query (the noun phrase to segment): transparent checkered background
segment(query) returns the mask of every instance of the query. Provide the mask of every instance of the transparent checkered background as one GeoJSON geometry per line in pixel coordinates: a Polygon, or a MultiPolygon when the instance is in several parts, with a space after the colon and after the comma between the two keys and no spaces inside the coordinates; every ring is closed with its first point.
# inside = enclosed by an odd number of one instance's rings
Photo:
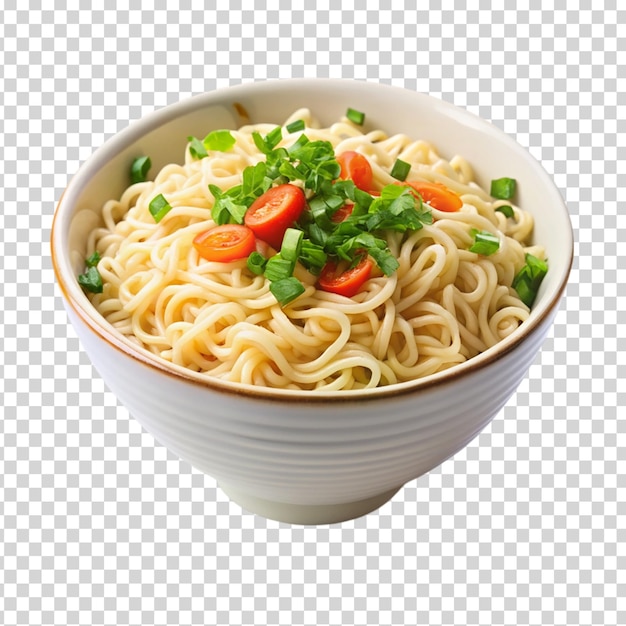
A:
{"type": "Polygon", "coordinates": [[[364,0],[256,2],[254,12],[235,2],[182,3],[145,0],[117,10],[82,10],[75,1],[5,0],[0,29],[1,196],[0,201],[0,302],[3,417],[0,421],[0,624],[12,624],[345,624],[626,624],[626,393],[626,257],[618,245],[626,239],[626,43],[617,33],[626,20],[617,2],[579,2],[446,2],[396,3],[393,11],[364,0]],[[567,200],[576,234],[576,263],[556,324],[527,379],[494,422],[463,451],[426,476],[407,484],[390,503],[365,518],[330,526],[298,528],[244,513],[218,490],[213,479],[197,472],[156,444],[123,409],[94,372],[68,323],[55,287],[48,245],[53,210],[71,174],[109,137],[147,112],[200,92],[252,80],[317,76],[378,81],[432,94],[489,119],[529,149],[551,174],[567,200]]]}

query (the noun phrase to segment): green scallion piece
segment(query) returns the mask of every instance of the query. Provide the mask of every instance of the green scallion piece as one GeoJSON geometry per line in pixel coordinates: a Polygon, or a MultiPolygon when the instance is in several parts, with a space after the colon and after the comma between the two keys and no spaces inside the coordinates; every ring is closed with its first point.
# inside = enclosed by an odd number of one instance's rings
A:
{"type": "Polygon", "coordinates": [[[131,180],[131,184],[145,182],[147,174],[151,167],[151,161],[149,157],[143,156],[144,157],[139,157],[134,160],[131,166],[131,170],[130,174],[131,180]]]}
{"type": "Polygon", "coordinates": [[[287,150],[288,154],[292,155],[293,153],[297,154],[299,150],[300,150],[307,144],[311,142],[306,135],[302,134],[298,138],[287,150]]]}
{"type": "Polygon", "coordinates": [[[364,125],[365,115],[364,113],[352,108],[348,108],[346,112],[346,117],[352,122],[357,125],[364,125]]]}
{"type": "Polygon", "coordinates": [[[487,231],[474,231],[474,244],[469,249],[469,251],[485,256],[493,255],[499,248],[500,243],[498,237],[487,231]]]}
{"type": "Polygon", "coordinates": [[[281,254],[279,253],[270,258],[267,262],[264,273],[265,277],[272,282],[287,278],[292,276],[295,265],[295,262],[282,258],[281,254]]]}
{"type": "Polygon", "coordinates": [[[203,142],[199,139],[193,136],[188,136],[189,146],[189,150],[192,157],[197,160],[207,157],[208,155],[207,149],[205,147],[203,142]]]}
{"type": "Polygon", "coordinates": [[[247,266],[249,270],[253,273],[257,275],[263,275],[267,261],[265,257],[260,253],[258,251],[254,251],[248,256],[247,261],[247,266]]]}
{"type": "Polygon", "coordinates": [[[202,142],[206,150],[225,152],[229,151],[235,144],[236,140],[229,130],[220,129],[211,132],[206,136],[202,142]]]}
{"type": "Polygon", "coordinates": [[[103,284],[101,275],[95,266],[90,266],[85,273],[78,275],[78,283],[87,291],[94,293],[102,293],[103,289],[103,284]]]}
{"type": "Polygon", "coordinates": [[[163,218],[172,208],[170,204],[161,193],[150,202],[149,206],[149,210],[154,219],[156,223],[159,223],[163,218]]]}
{"type": "Polygon", "coordinates": [[[101,256],[97,250],[96,249],[86,260],[86,265],[88,268],[97,266],[97,265],[101,258],[101,256]]]}
{"type": "Polygon", "coordinates": [[[305,291],[303,284],[296,278],[292,276],[271,282],[269,287],[271,292],[282,307],[294,300],[305,291]]]}
{"type": "Polygon", "coordinates": [[[526,263],[518,273],[513,280],[512,286],[516,291],[523,302],[530,308],[534,304],[540,285],[548,270],[548,266],[546,262],[532,255],[527,253],[525,257],[526,263]]]}
{"type": "Polygon", "coordinates": [[[506,218],[510,218],[514,216],[514,212],[512,207],[508,205],[504,205],[499,207],[498,206],[495,210],[496,212],[500,212],[504,214],[506,218]]]}
{"type": "Polygon", "coordinates": [[[300,119],[291,123],[286,126],[286,130],[290,133],[301,131],[305,129],[305,124],[304,120],[300,119]]]}
{"type": "Polygon", "coordinates": [[[321,270],[327,261],[327,255],[322,246],[320,246],[314,243],[309,239],[303,239],[299,260],[310,272],[316,275],[320,273],[321,270]]]}
{"type": "Polygon", "coordinates": [[[410,164],[400,159],[396,159],[390,173],[392,177],[400,181],[405,181],[408,174],[411,168],[410,164]]]}
{"type": "Polygon", "coordinates": [[[269,150],[273,150],[278,144],[282,139],[282,129],[279,125],[267,134],[265,138],[265,142],[269,150]]]}
{"type": "Polygon", "coordinates": [[[283,237],[280,252],[281,257],[286,260],[295,263],[298,259],[301,249],[304,236],[303,231],[293,228],[287,228],[283,237]]]}
{"type": "Polygon", "coordinates": [[[492,197],[499,199],[509,200],[512,199],[516,191],[516,180],[508,177],[502,177],[504,178],[496,179],[491,181],[491,188],[490,192],[492,197]]]}

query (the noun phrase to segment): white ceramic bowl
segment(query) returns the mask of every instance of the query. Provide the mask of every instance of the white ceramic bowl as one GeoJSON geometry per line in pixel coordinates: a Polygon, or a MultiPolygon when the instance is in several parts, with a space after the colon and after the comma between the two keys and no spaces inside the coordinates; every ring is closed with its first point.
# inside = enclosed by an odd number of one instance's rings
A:
{"type": "Polygon", "coordinates": [[[492,125],[463,110],[423,94],[372,83],[339,80],[307,79],[246,84],[200,95],[158,111],[129,126],[96,151],[72,179],[58,205],[52,232],[53,264],[68,316],[95,368],[123,404],[158,441],[198,469],[214,477],[229,497],[246,509],[269,518],[301,524],[331,523],[360,516],[381,506],[404,484],[433,469],[467,445],[497,414],[522,381],[552,324],[569,275],[573,252],[572,226],[561,196],[548,175],[529,153],[492,125]],[[490,179],[508,174],[518,179],[518,204],[532,212],[536,220],[535,239],[547,248],[549,270],[529,319],[503,342],[475,358],[442,373],[413,382],[361,392],[300,392],[251,388],[210,380],[160,361],[132,345],[112,329],[94,309],[75,280],[84,264],[86,236],[98,221],[101,205],[126,187],[129,164],[139,154],[151,155],[154,171],[169,162],[182,158],[188,135],[202,136],[216,128],[238,128],[242,123],[239,106],[243,106],[253,122],[280,123],[297,108],[309,107],[324,126],[336,121],[350,106],[365,111],[369,125],[431,141],[444,156],[463,155],[472,163],[479,183],[488,187],[490,179]]]}

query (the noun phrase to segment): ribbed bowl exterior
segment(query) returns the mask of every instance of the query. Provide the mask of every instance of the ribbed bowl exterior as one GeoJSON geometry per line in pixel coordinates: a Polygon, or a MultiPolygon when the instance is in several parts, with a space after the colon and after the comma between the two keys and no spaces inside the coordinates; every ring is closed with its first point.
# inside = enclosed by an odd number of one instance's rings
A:
{"type": "Polygon", "coordinates": [[[363,400],[304,402],[286,402],[227,392],[166,374],[126,355],[104,341],[68,308],[68,315],[82,343],[106,384],[144,428],[166,447],[201,471],[256,497],[290,504],[327,505],[365,499],[401,486],[434,468],[466,446],[495,416],[514,392],[530,366],[552,322],[549,317],[522,343],[490,364],[473,370],[454,382],[443,382],[416,392],[363,400]]]}

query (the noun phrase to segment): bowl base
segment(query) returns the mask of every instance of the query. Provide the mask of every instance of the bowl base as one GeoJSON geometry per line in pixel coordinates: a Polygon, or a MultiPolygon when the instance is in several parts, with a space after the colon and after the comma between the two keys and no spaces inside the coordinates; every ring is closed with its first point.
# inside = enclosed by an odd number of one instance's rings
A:
{"type": "Polygon", "coordinates": [[[363,516],[379,508],[392,498],[399,490],[400,486],[375,496],[362,500],[345,503],[322,505],[310,505],[294,504],[263,499],[224,484],[218,483],[221,490],[234,502],[247,511],[272,520],[299,525],[322,525],[342,522],[363,516]]]}

